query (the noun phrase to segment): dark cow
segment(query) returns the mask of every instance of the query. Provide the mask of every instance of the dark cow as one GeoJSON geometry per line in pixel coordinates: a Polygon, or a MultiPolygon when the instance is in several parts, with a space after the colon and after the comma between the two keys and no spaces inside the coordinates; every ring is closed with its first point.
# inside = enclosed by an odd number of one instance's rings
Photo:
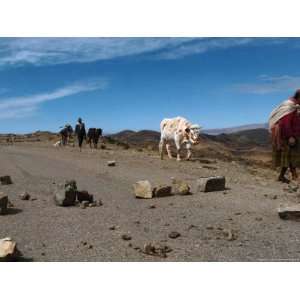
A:
{"type": "Polygon", "coordinates": [[[73,133],[73,129],[71,125],[67,124],[66,124],[62,130],[60,131],[61,137],[61,141],[63,146],[67,145],[69,140],[73,133]]]}
{"type": "Polygon", "coordinates": [[[100,128],[89,128],[87,136],[88,140],[87,141],[90,146],[91,149],[92,147],[92,142],[94,146],[94,148],[98,148],[97,147],[99,140],[99,138],[102,137],[102,129],[100,128]]]}

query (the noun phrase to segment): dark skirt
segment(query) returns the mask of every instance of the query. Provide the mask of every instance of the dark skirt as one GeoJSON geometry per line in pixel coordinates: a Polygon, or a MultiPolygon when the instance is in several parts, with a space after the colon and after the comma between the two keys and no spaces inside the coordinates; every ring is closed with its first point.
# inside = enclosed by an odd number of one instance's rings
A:
{"type": "Polygon", "coordinates": [[[83,141],[85,137],[84,135],[78,135],[77,137],[79,146],[81,149],[83,141]]]}
{"type": "Polygon", "coordinates": [[[297,138],[296,145],[292,147],[290,147],[286,141],[284,144],[281,150],[277,150],[277,149],[273,147],[273,165],[276,169],[276,167],[281,167],[281,168],[285,167],[287,168],[291,166],[295,167],[300,168],[300,138],[297,138]]]}

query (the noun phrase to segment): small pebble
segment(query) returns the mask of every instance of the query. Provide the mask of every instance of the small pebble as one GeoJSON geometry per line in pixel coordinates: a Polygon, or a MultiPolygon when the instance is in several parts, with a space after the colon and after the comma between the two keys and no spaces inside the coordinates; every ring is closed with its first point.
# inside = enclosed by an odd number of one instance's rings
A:
{"type": "Polygon", "coordinates": [[[174,231],[170,233],[169,234],[168,236],[170,237],[168,238],[175,239],[181,236],[182,235],[178,232],[174,231]]]}

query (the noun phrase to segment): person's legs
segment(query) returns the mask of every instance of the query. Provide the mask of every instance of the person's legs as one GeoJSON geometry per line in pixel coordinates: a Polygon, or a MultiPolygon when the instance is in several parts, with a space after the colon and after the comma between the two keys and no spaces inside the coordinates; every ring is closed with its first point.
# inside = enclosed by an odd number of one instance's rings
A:
{"type": "Polygon", "coordinates": [[[79,134],[78,139],[78,140],[80,151],[81,153],[82,150],[83,136],[80,136],[79,134]]]}
{"type": "Polygon", "coordinates": [[[286,172],[288,168],[286,167],[282,167],[280,173],[279,178],[278,176],[278,181],[280,181],[284,183],[288,183],[289,181],[285,176],[286,172]]]}
{"type": "Polygon", "coordinates": [[[290,170],[292,175],[292,179],[295,180],[299,179],[298,178],[298,176],[297,172],[296,167],[292,166],[292,163],[290,166],[290,170]]]}

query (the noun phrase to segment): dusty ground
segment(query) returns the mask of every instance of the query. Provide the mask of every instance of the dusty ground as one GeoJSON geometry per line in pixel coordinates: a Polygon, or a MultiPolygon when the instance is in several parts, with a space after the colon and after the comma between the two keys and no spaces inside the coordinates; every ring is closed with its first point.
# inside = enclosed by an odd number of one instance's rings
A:
{"type": "Polygon", "coordinates": [[[297,203],[297,194],[284,191],[284,186],[274,180],[275,173],[266,169],[259,169],[235,163],[217,161],[208,165],[211,169],[207,169],[204,164],[198,161],[191,162],[161,161],[156,152],[117,149],[110,145],[111,149],[94,151],[87,149],[80,153],[74,148],[56,149],[43,143],[21,144],[12,146],[0,146],[0,175],[10,174],[15,184],[7,186],[0,186],[0,190],[6,192],[15,207],[9,214],[0,216],[0,238],[9,236],[16,240],[26,259],[37,261],[247,261],[300,260],[299,223],[294,221],[284,221],[279,218],[276,211],[280,203],[286,204],[297,203]],[[136,180],[148,179],[154,183],[170,183],[172,177],[189,181],[194,186],[196,178],[211,175],[226,175],[228,191],[223,192],[197,193],[187,196],[174,196],[149,200],[135,199],[132,193],[132,185],[136,180]],[[85,189],[94,194],[96,199],[102,198],[104,206],[84,209],[76,207],[57,207],[53,201],[53,191],[56,185],[66,179],[76,179],[79,189],[85,189]],[[139,252],[134,247],[142,247],[147,241],[167,245],[173,249],[166,258],[153,257],[139,252]],[[19,200],[19,194],[25,191],[37,200],[31,201],[19,200]],[[228,240],[225,233],[228,229],[235,233],[236,240],[228,240]],[[182,235],[176,239],[169,239],[168,234],[172,231],[177,231],[182,235]],[[113,159],[117,161],[117,167],[107,167],[106,162],[113,159]],[[125,242],[121,237],[122,233],[130,235],[133,239],[125,242]],[[110,230],[110,226],[115,226],[115,230],[110,230]],[[150,205],[156,205],[151,210],[150,205]]]}

